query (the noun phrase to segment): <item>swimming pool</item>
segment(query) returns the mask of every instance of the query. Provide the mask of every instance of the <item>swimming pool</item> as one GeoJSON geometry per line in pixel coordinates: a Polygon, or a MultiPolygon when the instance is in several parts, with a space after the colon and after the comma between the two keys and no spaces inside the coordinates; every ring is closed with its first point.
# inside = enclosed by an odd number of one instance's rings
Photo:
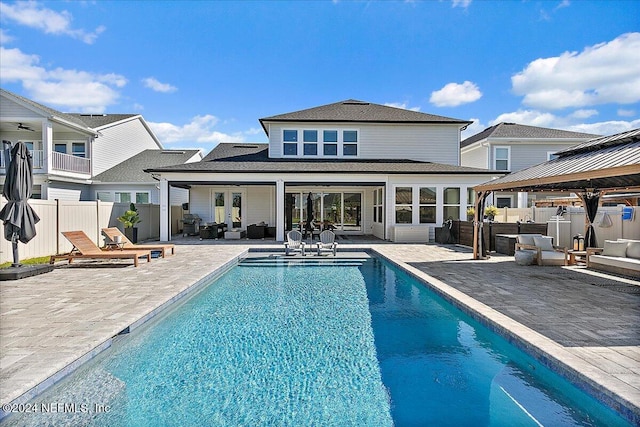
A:
{"type": "Polygon", "coordinates": [[[56,413],[39,413],[6,420],[8,425],[40,425],[39,420],[54,420],[56,425],[136,426],[161,425],[286,425],[357,426],[450,425],[629,425],[621,418],[449,304],[397,268],[379,259],[351,259],[346,261],[290,263],[266,258],[245,261],[159,320],[131,334],[120,337],[111,349],[36,400],[44,405],[63,404],[56,413]]]}

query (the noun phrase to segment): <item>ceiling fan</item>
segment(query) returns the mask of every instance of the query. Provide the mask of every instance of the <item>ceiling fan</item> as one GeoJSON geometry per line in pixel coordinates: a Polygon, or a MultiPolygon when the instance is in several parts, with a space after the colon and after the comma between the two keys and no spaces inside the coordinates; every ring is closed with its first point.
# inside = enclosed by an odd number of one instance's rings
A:
{"type": "Polygon", "coordinates": [[[20,130],[25,130],[34,132],[35,130],[31,128],[28,126],[23,125],[22,123],[18,123],[17,129],[20,130]]]}

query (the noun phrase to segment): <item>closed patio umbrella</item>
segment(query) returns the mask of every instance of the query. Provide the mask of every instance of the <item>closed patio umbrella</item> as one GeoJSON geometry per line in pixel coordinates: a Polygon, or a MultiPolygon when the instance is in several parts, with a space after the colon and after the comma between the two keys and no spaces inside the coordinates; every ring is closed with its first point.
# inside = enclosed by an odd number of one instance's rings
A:
{"type": "Polygon", "coordinates": [[[310,191],[307,198],[306,211],[306,222],[305,233],[306,235],[306,231],[312,232],[312,228],[311,224],[313,220],[314,217],[313,212],[313,205],[312,194],[310,191]]]}
{"type": "Polygon", "coordinates": [[[33,178],[32,173],[32,157],[24,143],[18,142],[10,151],[11,155],[6,172],[6,177],[2,195],[7,199],[7,203],[0,212],[0,218],[3,222],[5,229],[5,238],[12,242],[13,256],[14,261],[13,266],[19,266],[18,247],[18,241],[27,244],[36,234],[35,225],[40,219],[27,202],[32,193],[33,178]]]}

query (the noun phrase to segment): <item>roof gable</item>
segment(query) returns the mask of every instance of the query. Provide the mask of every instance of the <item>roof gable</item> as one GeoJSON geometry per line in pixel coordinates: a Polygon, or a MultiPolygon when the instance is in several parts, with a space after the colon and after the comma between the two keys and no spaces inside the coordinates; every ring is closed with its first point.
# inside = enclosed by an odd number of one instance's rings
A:
{"type": "Polygon", "coordinates": [[[59,120],[60,121],[65,121],[69,123],[80,127],[86,130],[92,130],[90,126],[88,126],[82,121],[70,114],[64,113],[24,97],[4,89],[0,88],[0,94],[35,112],[45,117],[59,120]]]}
{"type": "Polygon", "coordinates": [[[145,150],[130,158],[95,176],[93,179],[99,183],[126,182],[155,182],[151,174],[144,172],[145,169],[184,164],[199,153],[199,150],[150,150],[145,150]]]}
{"type": "Polygon", "coordinates": [[[524,125],[513,123],[499,123],[484,130],[477,134],[466,139],[461,142],[461,148],[486,139],[495,138],[532,139],[589,139],[600,136],[599,135],[577,132],[548,128],[524,125]]]}
{"type": "Polygon", "coordinates": [[[436,123],[465,125],[472,122],[464,120],[429,114],[357,100],[350,99],[344,101],[288,113],[263,118],[259,120],[268,135],[268,131],[265,122],[350,122],[373,123],[436,123]]]}

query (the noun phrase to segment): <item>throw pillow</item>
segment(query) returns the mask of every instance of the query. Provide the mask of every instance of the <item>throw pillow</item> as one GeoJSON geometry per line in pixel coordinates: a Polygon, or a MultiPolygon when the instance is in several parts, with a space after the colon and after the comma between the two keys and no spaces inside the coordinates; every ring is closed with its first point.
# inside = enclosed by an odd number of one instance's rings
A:
{"type": "Polygon", "coordinates": [[[533,239],[535,235],[531,234],[520,234],[522,235],[518,235],[518,243],[526,245],[533,245],[535,244],[533,239]]]}
{"type": "Polygon", "coordinates": [[[627,258],[640,259],[640,242],[634,241],[630,241],[632,242],[628,242],[628,245],[626,251],[626,256],[627,258]]]}
{"type": "Polygon", "coordinates": [[[534,239],[535,245],[535,246],[540,248],[541,250],[546,251],[552,251],[554,250],[551,237],[543,236],[534,236],[533,241],[534,239]]]}
{"type": "Polygon", "coordinates": [[[623,241],[604,240],[604,249],[602,255],[608,256],[619,257],[626,257],[626,253],[628,242],[623,241]]]}

